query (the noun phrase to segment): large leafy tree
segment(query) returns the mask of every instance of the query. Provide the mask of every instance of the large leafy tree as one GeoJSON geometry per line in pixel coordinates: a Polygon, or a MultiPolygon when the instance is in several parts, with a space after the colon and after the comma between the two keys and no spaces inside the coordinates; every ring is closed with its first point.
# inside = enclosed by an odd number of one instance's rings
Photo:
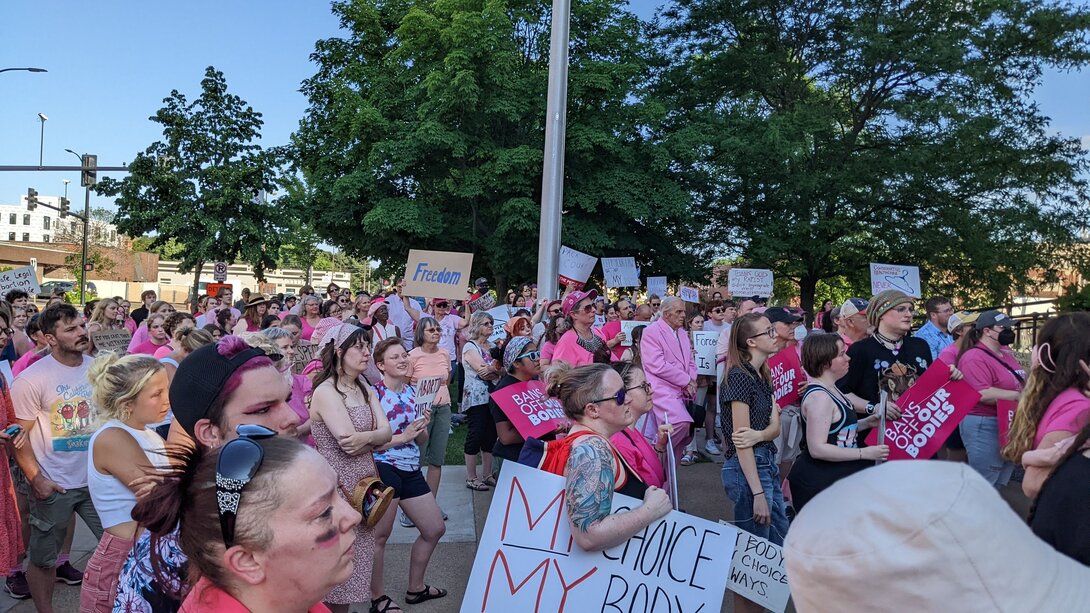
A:
{"type": "Polygon", "coordinates": [[[154,231],[153,249],[172,242],[184,245],[179,268],[181,272],[194,271],[193,293],[197,292],[204,263],[242,260],[251,265],[260,280],[265,269],[275,267],[285,220],[280,210],[264,201],[263,194],[274,189],[279,181],[281,153],[263,149],[257,143],[263,123],[261,115],[236,94],[229,94],[224,74],[209,66],[201,83],[201,95],[192,101],[175,89],[164,100],[165,106],[149,119],[163,126],[163,140],[154,142],[129,165],[130,175],[120,181],[105,179],[95,187],[99,194],[115,196],[118,209],[115,221],[120,231],[135,237],[154,231]]]}
{"type": "MultiPolygon", "coordinates": [[[[547,0],[355,0],[333,3],[346,36],[319,41],[313,57],[320,68],[302,87],[311,104],[293,141],[298,163],[313,189],[310,221],[324,239],[356,256],[380,259],[382,275],[397,272],[411,248],[474,252],[477,272],[496,277],[498,284],[535,277],[547,81],[550,12],[547,0]]],[[[663,107],[645,100],[649,51],[644,25],[617,0],[586,0],[574,3],[572,15],[563,243],[595,255],[634,255],[646,271],[678,277],[699,275],[690,205],[691,196],[674,177],[665,149],[648,135],[661,118],[663,107]]]]}
{"type": "Polygon", "coordinates": [[[1002,301],[1032,282],[1049,278],[1087,220],[1086,158],[1077,141],[1057,136],[1030,97],[1045,68],[1074,69],[1085,65],[1090,55],[1087,40],[1090,17],[1085,9],[1033,0],[896,0],[889,2],[850,0],[675,0],[660,16],[658,37],[672,57],[655,86],[672,108],[663,133],[699,202],[709,241],[722,241],[747,263],[771,268],[796,282],[805,308],[811,309],[819,281],[839,279],[858,289],[868,287],[867,264],[873,261],[921,265],[926,291],[943,291],[973,302],[1002,301]]]}

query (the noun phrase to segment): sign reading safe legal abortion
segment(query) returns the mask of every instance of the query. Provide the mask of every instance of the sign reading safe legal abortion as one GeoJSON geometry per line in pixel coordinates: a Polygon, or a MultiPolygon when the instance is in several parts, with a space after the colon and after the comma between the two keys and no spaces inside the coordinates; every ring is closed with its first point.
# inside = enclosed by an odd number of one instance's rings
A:
{"type": "Polygon", "coordinates": [[[473,258],[473,254],[453,252],[414,250],[409,251],[406,269],[404,291],[407,295],[456,299],[464,299],[469,284],[473,258]]]}
{"type": "Polygon", "coordinates": [[[784,407],[799,404],[798,382],[806,379],[797,353],[793,348],[788,347],[774,355],[768,362],[773,384],[773,396],[779,407],[784,407]]]}
{"type": "Polygon", "coordinates": [[[532,380],[504,387],[490,394],[492,398],[510,420],[512,424],[524,438],[534,437],[539,438],[556,430],[559,425],[568,420],[558,399],[547,396],[545,384],[541,381],[532,380]]]}
{"type": "MultiPolygon", "coordinates": [[[[719,611],[722,606],[737,529],[674,511],[654,522],[627,541],[605,552],[583,552],[572,540],[566,509],[565,478],[507,461],[502,468],[461,608],[462,613],[510,612],[527,613],[686,613],[719,611]]],[[[642,501],[614,493],[611,506],[614,513],[626,512],[641,505],[642,501]]]]}
{"type": "MultiPolygon", "coordinates": [[[[980,398],[980,394],[963,380],[954,381],[950,379],[949,365],[938,360],[895,402],[902,411],[900,420],[886,420],[885,442],[890,448],[889,460],[908,459],[926,459],[932,457],[980,398]]],[[[872,429],[866,440],[868,446],[877,444],[877,429],[872,429]]]]}
{"type": "Polygon", "coordinates": [[[0,273],[0,295],[4,295],[9,291],[18,289],[27,292],[32,298],[41,292],[34,268],[28,265],[0,273]]]}

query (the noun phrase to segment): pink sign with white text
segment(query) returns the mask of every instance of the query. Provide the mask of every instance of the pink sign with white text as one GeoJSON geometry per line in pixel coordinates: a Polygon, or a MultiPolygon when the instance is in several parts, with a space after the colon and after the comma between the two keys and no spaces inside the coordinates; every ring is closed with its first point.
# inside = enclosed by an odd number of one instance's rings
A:
{"type": "Polygon", "coordinates": [[[807,380],[797,353],[793,347],[787,347],[770,358],[768,363],[771,374],[773,387],[773,398],[781,408],[799,404],[799,381],[807,380]]]}
{"type": "Polygon", "coordinates": [[[556,430],[556,428],[567,420],[561,403],[555,398],[547,396],[545,384],[537,379],[508,386],[491,393],[491,397],[510,420],[512,424],[525,439],[532,437],[539,438],[556,430]]]}
{"type": "MultiPolygon", "coordinates": [[[[899,420],[887,420],[885,427],[885,442],[890,448],[889,460],[908,459],[927,459],[933,456],[974,405],[979,401],[980,394],[963,380],[952,381],[948,365],[940,361],[932,365],[896,402],[903,414],[899,420]]],[[[867,446],[877,444],[878,429],[872,429],[866,439],[867,446]]]]}
{"type": "Polygon", "coordinates": [[[998,423],[998,427],[1000,447],[1005,447],[1008,441],[1009,431],[1011,425],[1018,406],[1018,401],[1010,400],[997,400],[996,403],[998,423]]]}

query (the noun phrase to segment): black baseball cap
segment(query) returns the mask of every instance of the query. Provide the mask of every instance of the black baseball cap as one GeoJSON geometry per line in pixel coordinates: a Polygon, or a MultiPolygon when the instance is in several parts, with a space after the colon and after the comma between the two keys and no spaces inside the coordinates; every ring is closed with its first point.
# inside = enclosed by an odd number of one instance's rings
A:
{"type": "Polygon", "coordinates": [[[990,310],[981,314],[976,320],[975,327],[979,331],[990,327],[999,326],[1006,328],[1011,328],[1017,324],[1011,317],[997,310],[990,310]]]}
{"type": "Polygon", "coordinates": [[[803,317],[793,313],[785,307],[770,307],[765,310],[763,314],[773,323],[780,322],[790,324],[802,321],[803,317]]]}
{"type": "Polygon", "coordinates": [[[479,288],[480,287],[488,287],[488,281],[486,277],[481,277],[474,280],[474,285],[479,288]]]}
{"type": "Polygon", "coordinates": [[[211,344],[198,349],[179,364],[169,390],[171,409],[174,417],[191,437],[195,437],[194,427],[199,420],[207,417],[208,411],[220,394],[226,382],[237,369],[255,357],[274,357],[257,348],[248,347],[231,358],[225,357],[218,352],[217,344],[211,344]]]}

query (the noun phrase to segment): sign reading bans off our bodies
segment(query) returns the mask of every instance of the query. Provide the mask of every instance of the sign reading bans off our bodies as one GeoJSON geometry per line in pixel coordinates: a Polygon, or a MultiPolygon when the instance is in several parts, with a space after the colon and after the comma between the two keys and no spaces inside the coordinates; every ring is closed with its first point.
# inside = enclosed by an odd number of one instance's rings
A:
{"type": "Polygon", "coordinates": [[[433,298],[464,299],[469,285],[473,259],[473,254],[453,252],[414,250],[409,250],[405,278],[405,294],[433,298]]]}
{"type": "MultiPolygon", "coordinates": [[[[674,511],[649,525],[626,542],[603,552],[587,552],[580,549],[571,536],[566,508],[565,478],[514,463],[504,462],[461,607],[461,613],[511,612],[528,613],[684,613],[720,611],[722,605],[738,529],[674,511]]],[[[612,512],[621,514],[637,507],[643,502],[615,493],[612,500],[612,512]]]]}

